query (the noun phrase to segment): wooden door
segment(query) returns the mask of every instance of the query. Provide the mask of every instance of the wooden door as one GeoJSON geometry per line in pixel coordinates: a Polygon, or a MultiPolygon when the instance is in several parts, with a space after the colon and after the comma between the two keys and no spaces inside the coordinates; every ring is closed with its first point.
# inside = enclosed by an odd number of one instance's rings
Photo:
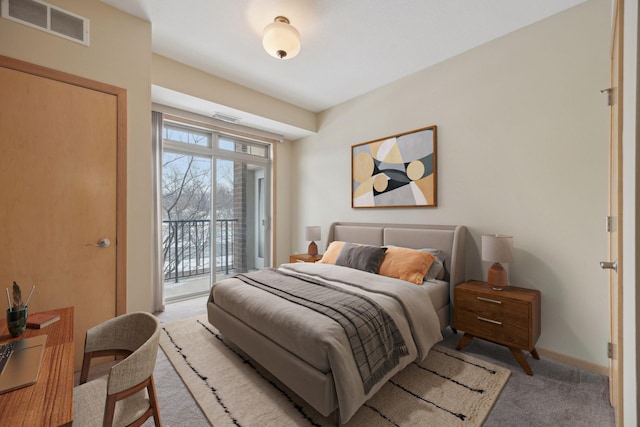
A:
{"type": "Polygon", "coordinates": [[[614,5],[614,15],[611,50],[611,79],[609,95],[610,102],[609,202],[608,234],[609,238],[609,263],[615,262],[615,268],[609,268],[610,320],[610,341],[611,345],[610,364],[610,396],[611,404],[615,409],[617,425],[622,425],[622,389],[623,385],[622,364],[623,347],[622,336],[622,275],[623,271],[622,246],[622,130],[622,32],[623,2],[617,0],[614,5]]]}
{"type": "Polygon", "coordinates": [[[0,238],[0,287],[9,287],[15,279],[26,296],[33,284],[35,291],[29,305],[29,313],[74,305],[75,368],[80,369],[85,333],[88,328],[124,312],[123,271],[124,253],[117,241],[123,242],[121,219],[122,197],[119,193],[123,184],[118,178],[121,134],[122,103],[118,95],[102,91],[103,86],[89,81],[5,58],[0,58],[0,120],[0,238]],[[109,239],[110,245],[96,246],[100,239],[109,239]]]}

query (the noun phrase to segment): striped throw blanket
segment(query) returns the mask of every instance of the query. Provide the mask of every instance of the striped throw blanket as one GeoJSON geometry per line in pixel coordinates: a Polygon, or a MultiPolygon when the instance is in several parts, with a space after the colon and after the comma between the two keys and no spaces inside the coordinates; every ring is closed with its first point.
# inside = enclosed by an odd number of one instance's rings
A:
{"type": "Polygon", "coordinates": [[[361,294],[349,291],[310,277],[273,269],[263,269],[254,272],[236,275],[236,278],[247,284],[263,290],[327,316],[339,323],[343,328],[348,338],[354,358],[362,380],[365,394],[392,369],[399,364],[399,358],[408,354],[408,349],[393,319],[373,300],[361,294]]]}

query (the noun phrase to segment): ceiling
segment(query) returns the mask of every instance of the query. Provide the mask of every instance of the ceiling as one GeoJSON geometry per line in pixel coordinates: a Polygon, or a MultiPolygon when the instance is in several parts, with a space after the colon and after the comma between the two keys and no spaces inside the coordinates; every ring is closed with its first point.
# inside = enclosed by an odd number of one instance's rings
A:
{"type": "MultiPolygon", "coordinates": [[[[153,52],[314,112],[319,112],[445,60],[494,39],[581,3],[586,0],[282,0],[101,0],[107,4],[151,22],[153,52]],[[278,15],[285,15],[301,34],[301,51],[297,57],[287,60],[278,60],[268,55],[262,48],[262,30],[278,15]]],[[[200,103],[192,109],[206,108],[209,116],[216,111],[245,118],[245,113],[201,100],[191,99],[161,88],[153,88],[154,101],[185,109],[190,102],[200,103]]],[[[291,136],[297,133],[289,129],[279,129],[277,123],[261,124],[263,128],[291,136]]],[[[243,123],[250,124],[253,119],[248,114],[243,123]]]]}

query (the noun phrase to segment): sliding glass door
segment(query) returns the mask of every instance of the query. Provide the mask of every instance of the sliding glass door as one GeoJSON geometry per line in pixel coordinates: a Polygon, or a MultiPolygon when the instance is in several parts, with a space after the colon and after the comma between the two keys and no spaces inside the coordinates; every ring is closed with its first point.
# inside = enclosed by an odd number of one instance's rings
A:
{"type": "Polygon", "coordinates": [[[163,203],[163,244],[165,300],[170,301],[208,292],[212,282],[237,273],[264,267],[270,263],[269,208],[270,204],[269,191],[269,145],[172,123],[165,123],[163,145],[162,197],[163,203]]]}

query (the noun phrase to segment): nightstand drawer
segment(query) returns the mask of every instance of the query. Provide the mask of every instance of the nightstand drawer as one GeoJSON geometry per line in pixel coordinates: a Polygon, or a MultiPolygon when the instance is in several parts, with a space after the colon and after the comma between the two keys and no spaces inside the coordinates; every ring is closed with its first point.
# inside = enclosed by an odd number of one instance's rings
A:
{"type": "Polygon", "coordinates": [[[507,345],[529,350],[533,349],[539,334],[539,293],[513,287],[505,291],[495,291],[479,282],[468,282],[454,289],[454,321],[455,327],[469,334],[507,345]]]}
{"type": "Polygon", "coordinates": [[[529,335],[529,330],[527,321],[523,322],[514,322],[506,316],[495,316],[488,314],[465,310],[458,307],[455,313],[455,322],[456,328],[473,335],[483,337],[502,344],[513,345],[525,349],[531,349],[534,345],[530,342],[529,335]]]}
{"type": "Polygon", "coordinates": [[[529,322],[529,303],[493,296],[488,296],[473,292],[456,293],[455,302],[455,306],[462,310],[476,313],[478,316],[509,324],[517,328],[528,328],[529,322]]]}

